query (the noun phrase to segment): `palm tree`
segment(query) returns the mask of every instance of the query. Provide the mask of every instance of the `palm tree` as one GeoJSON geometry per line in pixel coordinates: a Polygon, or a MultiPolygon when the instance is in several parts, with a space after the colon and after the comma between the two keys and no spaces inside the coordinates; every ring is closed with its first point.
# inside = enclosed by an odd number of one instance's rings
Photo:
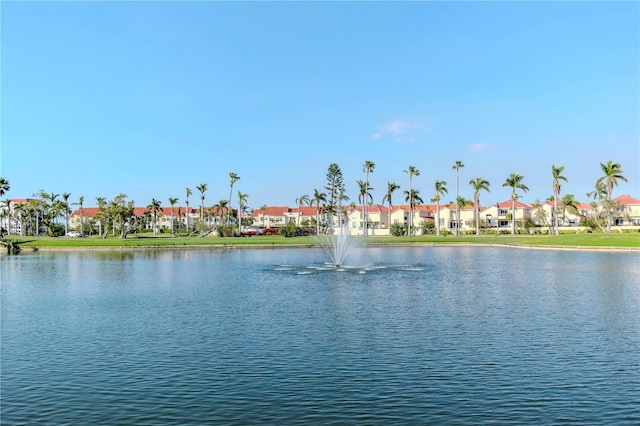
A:
{"type": "MultiPolygon", "coordinates": [[[[460,197],[459,196],[459,169],[464,167],[464,165],[461,161],[457,160],[452,167],[456,172],[456,198],[460,197]]],[[[459,231],[460,227],[460,222],[459,207],[456,203],[456,236],[460,235],[459,231]]]]}
{"type": "Polygon", "coordinates": [[[579,214],[579,205],[573,194],[566,194],[561,201],[561,205],[563,217],[563,223],[565,220],[567,210],[575,214],[579,214]]]}
{"type": "Polygon", "coordinates": [[[419,195],[420,190],[415,190],[411,189],[413,190],[405,190],[404,193],[406,197],[405,196],[405,201],[409,203],[410,209],[412,212],[414,207],[419,205],[423,203],[422,199],[419,195]]]}
{"type": "Polygon", "coordinates": [[[262,215],[262,219],[261,224],[262,222],[262,227],[265,228],[265,215],[267,207],[267,205],[263,205],[260,207],[260,211],[262,215]]]}
{"type": "Polygon", "coordinates": [[[9,181],[2,177],[0,177],[0,197],[10,190],[10,185],[9,181]]]}
{"type": "Polygon", "coordinates": [[[600,163],[604,176],[603,176],[597,180],[596,185],[603,184],[606,189],[606,199],[607,203],[606,207],[607,211],[607,232],[611,233],[612,199],[613,188],[618,185],[618,180],[628,181],[627,178],[622,175],[623,172],[620,164],[614,163],[611,160],[606,163],[600,163]]]}
{"type": "Polygon", "coordinates": [[[309,205],[310,203],[310,197],[305,194],[295,199],[296,204],[300,207],[298,209],[297,220],[297,225],[300,226],[300,212],[302,208],[303,205],[305,204],[309,205]]]}
{"type": "Polygon", "coordinates": [[[564,181],[567,182],[567,178],[561,174],[564,170],[566,166],[561,166],[557,167],[554,165],[551,166],[553,180],[552,184],[554,200],[553,199],[554,205],[553,213],[554,223],[555,235],[559,235],[558,223],[557,212],[557,201],[560,195],[561,186],[560,181],[564,181]]]}
{"type": "Polygon", "coordinates": [[[394,182],[388,182],[388,185],[387,192],[383,198],[382,200],[382,204],[384,204],[387,200],[389,205],[388,216],[388,221],[389,233],[390,231],[391,224],[391,220],[392,200],[392,196],[393,192],[399,189],[401,187],[394,182]]]}
{"type": "Polygon", "coordinates": [[[514,235],[515,233],[515,226],[516,222],[515,217],[515,202],[518,198],[517,190],[519,189],[526,193],[528,191],[528,187],[521,182],[525,177],[516,173],[512,173],[501,186],[506,187],[512,187],[512,192],[511,196],[512,202],[512,230],[511,234],[514,235]]]}
{"type": "Polygon", "coordinates": [[[157,225],[157,218],[158,212],[164,211],[162,209],[160,201],[153,198],[150,204],[146,207],[148,211],[152,214],[153,218],[153,232],[154,236],[156,235],[157,225]]]}
{"type": "Polygon", "coordinates": [[[174,207],[177,203],[178,202],[178,198],[174,198],[170,197],[169,198],[168,200],[170,205],[171,211],[171,223],[172,235],[175,235],[174,218],[174,207]]]}
{"type": "MultiPolygon", "coordinates": [[[[364,193],[369,195],[369,174],[373,172],[375,168],[375,164],[374,162],[366,160],[363,166],[363,170],[366,176],[365,183],[364,193]]],[[[362,219],[364,236],[366,237],[368,235],[366,203],[363,202],[362,219]]]]}
{"type": "Polygon", "coordinates": [[[230,181],[230,191],[228,207],[227,223],[229,226],[230,222],[230,218],[232,209],[231,204],[231,198],[232,194],[233,186],[240,178],[236,173],[232,172],[229,173],[230,181]]]}
{"type": "Polygon", "coordinates": [[[319,216],[321,204],[322,202],[323,204],[327,202],[327,194],[319,191],[318,189],[314,189],[314,194],[313,198],[310,202],[310,206],[311,205],[315,203],[316,207],[316,234],[319,234],[319,216]]]}
{"type": "Polygon", "coordinates": [[[80,232],[83,233],[84,233],[84,212],[83,210],[84,196],[80,196],[78,202],[80,208],[81,218],[81,223],[80,232]]]}
{"type": "Polygon", "coordinates": [[[224,199],[221,199],[218,203],[213,206],[214,214],[217,219],[214,221],[218,224],[219,224],[223,223],[224,217],[224,213],[228,205],[228,200],[224,199]]]}
{"type": "Polygon", "coordinates": [[[240,232],[241,232],[242,228],[242,219],[243,207],[246,206],[247,201],[248,197],[248,194],[238,191],[237,195],[238,195],[239,204],[238,217],[238,224],[240,232]]]}
{"type": "MultiPolygon", "coordinates": [[[[409,190],[404,192],[409,194],[413,194],[412,183],[412,176],[420,176],[420,171],[414,166],[410,165],[407,170],[404,170],[404,172],[409,174],[409,190]]],[[[413,217],[413,208],[410,202],[408,226],[408,235],[412,235],[413,217]]]]}
{"type": "Polygon", "coordinates": [[[482,178],[482,177],[478,177],[469,181],[470,184],[474,190],[475,217],[476,227],[476,235],[479,235],[479,220],[480,222],[479,213],[479,194],[481,190],[486,190],[484,191],[490,192],[490,185],[489,181],[482,178]]]}
{"type": "Polygon", "coordinates": [[[69,199],[71,195],[71,193],[63,193],[62,196],[62,203],[61,207],[64,215],[65,221],[65,236],[68,232],[69,219],[71,212],[71,210],[69,206],[69,199]]]}
{"type": "Polygon", "coordinates": [[[201,183],[200,185],[196,186],[196,188],[200,193],[201,202],[200,213],[200,220],[201,236],[203,235],[204,231],[204,203],[205,195],[204,195],[207,189],[207,184],[205,183],[201,183]]]}
{"type": "Polygon", "coordinates": [[[186,222],[186,231],[188,236],[189,234],[189,228],[190,230],[189,223],[189,216],[190,212],[189,205],[189,198],[192,194],[192,190],[188,187],[187,186],[185,192],[186,196],[185,200],[186,206],[185,214],[186,222]]]}
{"type": "Polygon", "coordinates": [[[369,188],[367,182],[359,180],[358,179],[357,183],[359,187],[359,195],[358,199],[362,205],[363,213],[362,218],[363,236],[366,236],[367,232],[366,230],[367,226],[366,220],[366,216],[364,215],[365,207],[367,204],[367,202],[372,202],[373,200],[372,195],[367,191],[374,188],[369,188]]]}
{"type": "Polygon", "coordinates": [[[446,186],[446,181],[436,180],[435,185],[435,195],[433,199],[436,203],[436,235],[440,236],[440,202],[443,196],[448,193],[446,186]]]}

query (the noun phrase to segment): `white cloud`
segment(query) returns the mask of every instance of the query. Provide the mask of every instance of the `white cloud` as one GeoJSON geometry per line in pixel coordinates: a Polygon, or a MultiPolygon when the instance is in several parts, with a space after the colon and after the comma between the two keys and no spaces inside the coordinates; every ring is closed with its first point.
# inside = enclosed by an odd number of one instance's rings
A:
{"type": "Polygon", "coordinates": [[[372,140],[382,139],[386,136],[394,136],[394,140],[398,143],[414,143],[416,140],[415,133],[423,128],[416,122],[412,120],[394,120],[384,124],[378,125],[371,137],[372,140]]]}

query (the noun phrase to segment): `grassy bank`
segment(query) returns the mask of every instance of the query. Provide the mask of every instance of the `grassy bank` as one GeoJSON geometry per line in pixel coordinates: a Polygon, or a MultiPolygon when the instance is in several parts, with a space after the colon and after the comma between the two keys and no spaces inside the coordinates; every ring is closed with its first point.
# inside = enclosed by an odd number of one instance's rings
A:
{"type": "MultiPolygon", "coordinates": [[[[250,245],[317,245],[318,241],[313,237],[305,237],[285,238],[281,236],[257,236],[240,238],[198,237],[145,236],[130,236],[126,239],[93,237],[83,238],[21,237],[13,238],[24,242],[21,247],[63,247],[67,248],[114,247],[166,247],[250,245]]],[[[619,233],[605,234],[599,233],[589,234],[585,233],[555,236],[532,235],[468,236],[458,237],[450,236],[446,237],[426,236],[402,237],[382,237],[370,236],[365,239],[368,244],[384,245],[421,243],[470,244],[497,244],[568,247],[601,248],[609,247],[616,248],[640,248],[640,233],[619,233]]]]}

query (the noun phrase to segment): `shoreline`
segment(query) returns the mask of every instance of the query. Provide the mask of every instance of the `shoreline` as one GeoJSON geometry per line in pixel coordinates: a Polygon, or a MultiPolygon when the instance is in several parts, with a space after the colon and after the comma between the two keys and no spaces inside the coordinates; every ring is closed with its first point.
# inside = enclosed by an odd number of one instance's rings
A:
{"type": "MultiPolygon", "coordinates": [[[[63,252],[76,251],[119,251],[142,250],[231,250],[242,249],[271,250],[298,248],[303,249],[316,248],[323,249],[322,244],[216,244],[210,245],[180,245],[170,246],[166,245],[126,246],[63,246],[23,247],[23,252],[52,252],[59,251],[63,252]]],[[[365,245],[371,247],[491,247],[538,250],[609,252],[619,252],[640,253],[640,247],[591,246],[545,245],[510,243],[479,243],[460,242],[456,243],[448,242],[415,242],[411,243],[370,243],[365,245]]]]}

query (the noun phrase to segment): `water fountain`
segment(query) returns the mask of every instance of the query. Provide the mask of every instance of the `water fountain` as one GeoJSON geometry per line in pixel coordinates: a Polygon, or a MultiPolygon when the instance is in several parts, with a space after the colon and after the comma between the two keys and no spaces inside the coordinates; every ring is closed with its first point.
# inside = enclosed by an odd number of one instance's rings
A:
{"type": "MultiPolygon", "coordinates": [[[[341,218],[339,216],[337,225],[330,224],[327,230],[329,233],[317,235],[317,238],[329,256],[332,264],[336,268],[340,267],[343,263],[348,251],[354,242],[354,239],[350,236],[348,228],[341,218]]],[[[341,204],[338,204],[338,211],[342,210],[341,204]]]]}

